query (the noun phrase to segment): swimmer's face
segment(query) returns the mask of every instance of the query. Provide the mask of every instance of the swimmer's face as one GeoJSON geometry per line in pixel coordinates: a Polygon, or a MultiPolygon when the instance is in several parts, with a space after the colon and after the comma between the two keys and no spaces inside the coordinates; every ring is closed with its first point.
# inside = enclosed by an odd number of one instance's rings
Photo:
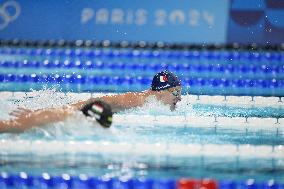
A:
{"type": "Polygon", "coordinates": [[[177,102],[181,101],[181,90],[182,90],[181,86],[176,86],[178,87],[175,87],[164,90],[157,92],[160,94],[158,95],[159,97],[157,98],[165,104],[170,105],[170,108],[172,111],[176,109],[176,106],[177,102]]]}

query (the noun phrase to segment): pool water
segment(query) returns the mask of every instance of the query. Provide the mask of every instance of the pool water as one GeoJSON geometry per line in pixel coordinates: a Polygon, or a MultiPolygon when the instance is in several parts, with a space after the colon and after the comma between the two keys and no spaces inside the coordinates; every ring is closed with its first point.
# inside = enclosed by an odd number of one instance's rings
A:
{"type": "Polygon", "coordinates": [[[34,109],[49,107],[57,107],[83,99],[113,93],[144,90],[149,88],[153,75],[160,70],[168,69],[179,75],[183,83],[182,100],[174,112],[153,98],[149,98],[144,106],[115,114],[111,129],[104,129],[87,121],[80,113],[66,121],[31,129],[21,134],[0,134],[0,157],[1,171],[14,174],[25,172],[36,175],[45,172],[55,175],[66,173],[73,175],[86,174],[94,176],[138,178],[169,178],[176,179],[184,177],[242,180],[250,178],[265,181],[271,179],[278,181],[284,181],[284,106],[283,102],[284,88],[284,56],[282,52],[233,51],[181,50],[94,48],[44,48],[0,47],[0,119],[10,119],[9,113],[19,107],[34,109]]]}
{"type": "MultiPolygon", "coordinates": [[[[231,102],[221,105],[204,104],[206,100],[192,96],[183,95],[183,99],[178,105],[177,111],[171,112],[168,107],[153,99],[149,99],[145,106],[119,113],[114,116],[114,122],[111,128],[106,130],[90,123],[80,116],[64,122],[33,129],[19,135],[1,134],[1,163],[2,171],[16,174],[22,171],[30,172],[34,174],[41,174],[43,170],[54,175],[66,173],[77,175],[81,173],[98,176],[123,177],[178,178],[185,177],[227,179],[240,180],[250,178],[261,180],[273,179],[278,180],[283,179],[283,154],[284,132],[282,116],[273,119],[273,106],[271,111],[263,111],[263,106],[251,106],[249,100],[246,106],[239,107],[237,101],[231,102]],[[263,125],[257,125],[253,122],[259,123],[263,122],[263,125]],[[254,115],[260,115],[264,117],[256,117],[254,115]]],[[[62,93],[52,89],[22,93],[2,92],[1,109],[8,110],[1,113],[1,118],[7,118],[9,112],[20,106],[34,109],[42,107],[60,106],[64,103],[70,103],[80,99],[88,98],[90,94],[62,93]]],[[[282,111],[282,102],[279,102],[279,106],[274,106],[276,110],[282,111]]],[[[98,96],[103,94],[92,93],[92,96],[98,96]]]]}

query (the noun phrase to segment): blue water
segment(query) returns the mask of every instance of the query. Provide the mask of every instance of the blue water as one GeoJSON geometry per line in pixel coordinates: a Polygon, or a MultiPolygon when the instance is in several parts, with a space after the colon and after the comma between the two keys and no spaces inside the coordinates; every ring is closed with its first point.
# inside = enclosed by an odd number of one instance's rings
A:
{"type": "Polygon", "coordinates": [[[14,91],[30,90],[26,86],[31,86],[35,89],[40,89],[40,85],[47,82],[52,85],[56,83],[61,84],[62,90],[68,91],[72,90],[77,91],[115,91],[119,92],[143,90],[149,88],[153,74],[164,69],[168,69],[179,75],[184,86],[191,86],[190,91],[184,88],[184,93],[190,92],[192,94],[247,95],[278,96],[283,96],[284,92],[284,75],[283,53],[279,52],[267,52],[227,51],[223,50],[219,51],[187,51],[155,50],[115,49],[111,48],[99,49],[54,49],[44,48],[40,49],[24,48],[2,48],[0,51],[0,67],[5,69],[0,70],[0,81],[6,81],[0,90],[8,89],[14,91]],[[29,85],[13,88],[13,82],[19,83],[23,82],[29,85]]]}
{"type": "MultiPolygon", "coordinates": [[[[0,48],[0,91],[17,91],[28,92],[37,90],[25,97],[21,97],[16,95],[0,101],[0,119],[10,119],[9,113],[19,107],[34,109],[49,107],[57,107],[79,100],[58,92],[113,92],[136,91],[144,90],[149,88],[153,74],[162,69],[169,69],[180,75],[183,85],[183,97],[188,94],[243,95],[284,96],[283,53],[262,52],[201,51],[189,51],[114,49],[72,49],[0,48]]],[[[263,106],[253,105],[244,106],[235,104],[202,103],[196,102],[189,104],[184,98],[175,112],[171,112],[168,107],[154,100],[149,101],[146,106],[119,113],[118,117],[125,117],[124,121],[114,122],[111,128],[106,130],[92,124],[79,114],[73,119],[39,128],[33,129],[21,134],[0,134],[0,140],[11,142],[27,141],[33,144],[39,140],[46,144],[57,141],[72,142],[90,141],[98,143],[106,142],[114,146],[120,143],[135,144],[150,144],[159,143],[163,145],[180,144],[206,145],[215,144],[220,146],[227,145],[239,146],[248,145],[255,147],[264,145],[272,148],[284,144],[283,125],[273,123],[284,116],[283,106],[272,106],[268,104],[263,106]],[[189,115],[198,117],[204,120],[205,125],[198,125],[187,120],[184,124],[178,123],[173,119],[162,123],[152,120],[155,116],[178,117],[182,119],[189,115]],[[244,119],[257,118],[273,118],[274,122],[267,125],[244,125],[244,119]],[[215,117],[230,117],[234,123],[224,123],[221,128],[218,124],[207,122],[208,116],[215,117]],[[130,115],[137,115],[139,120],[128,120],[130,115]],[[240,118],[236,122],[234,118],[240,118]]],[[[54,148],[48,147],[52,155],[33,153],[28,151],[15,150],[10,154],[4,151],[0,153],[0,162],[1,170],[10,173],[18,173],[22,171],[35,174],[46,172],[56,175],[64,173],[75,175],[82,173],[97,176],[107,175],[113,177],[126,176],[131,177],[172,178],[189,177],[243,180],[249,178],[260,180],[274,179],[279,181],[284,180],[284,157],[267,157],[234,155],[224,157],[220,155],[213,156],[200,154],[192,155],[183,152],[178,156],[166,154],[143,154],[144,148],[135,149],[142,153],[125,153],[123,148],[121,153],[110,153],[91,151],[86,154],[78,153],[52,154],[54,148]]]]}
{"type": "MultiPolygon", "coordinates": [[[[40,174],[44,171],[56,175],[64,173],[75,175],[82,173],[98,176],[106,175],[116,177],[124,176],[133,177],[170,178],[191,177],[201,178],[206,177],[210,177],[218,179],[230,179],[241,180],[249,178],[254,178],[258,180],[266,180],[272,178],[278,180],[283,179],[284,165],[282,159],[262,158],[242,158],[240,159],[236,156],[223,158],[197,155],[197,157],[186,156],[174,157],[167,155],[152,155],[148,154],[142,155],[133,154],[132,156],[123,153],[114,155],[101,153],[92,152],[86,155],[78,153],[73,154],[42,156],[21,152],[17,155],[10,155],[0,154],[2,171],[6,171],[10,173],[17,173],[23,171],[35,174],[40,174]]],[[[284,144],[284,136],[282,132],[278,133],[272,129],[264,130],[260,128],[252,131],[228,126],[228,128],[208,127],[192,125],[188,123],[183,126],[175,126],[175,122],[170,122],[162,125],[157,122],[150,124],[139,124],[114,122],[111,129],[107,130],[94,126],[79,115],[76,119],[68,120],[62,123],[58,123],[38,129],[33,129],[22,134],[17,135],[11,134],[2,134],[0,138],[10,141],[27,140],[33,142],[37,140],[46,141],[84,141],[109,142],[115,144],[119,142],[125,142],[129,144],[147,143],[176,144],[231,144],[240,145],[244,144],[259,145],[270,145],[272,146],[284,144]]],[[[141,115],[141,119],[147,119],[147,116],[161,115],[172,116],[184,116],[185,112],[191,115],[204,116],[211,114],[226,116],[237,116],[242,117],[245,112],[247,117],[258,115],[265,117],[274,117],[274,109],[267,111],[260,107],[253,107],[245,108],[236,106],[232,107],[217,105],[209,105],[191,104],[184,106],[184,100],[180,104],[183,108],[178,107],[177,111],[171,112],[167,106],[163,106],[160,102],[151,101],[143,107],[130,110],[119,114],[119,116],[136,115],[141,115]]],[[[60,106],[62,104],[72,102],[76,100],[66,96],[59,95],[58,91],[49,89],[34,93],[36,95],[24,97],[13,97],[1,101],[1,109],[6,108],[7,112],[2,112],[0,116],[3,118],[9,117],[8,112],[20,106],[36,109],[40,107],[60,106]]]]}

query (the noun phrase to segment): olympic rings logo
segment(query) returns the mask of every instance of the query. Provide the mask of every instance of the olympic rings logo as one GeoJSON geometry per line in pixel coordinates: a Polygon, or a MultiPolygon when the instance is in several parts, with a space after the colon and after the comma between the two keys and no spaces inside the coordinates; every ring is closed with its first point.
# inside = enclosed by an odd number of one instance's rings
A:
{"type": "Polygon", "coordinates": [[[7,1],[1,6],[0,7],[0,30],[2,30],[8,26],[8,24],[15,20],[20,14],[21,10],[21,8],[18,2],[14,1],[7,1]]]}

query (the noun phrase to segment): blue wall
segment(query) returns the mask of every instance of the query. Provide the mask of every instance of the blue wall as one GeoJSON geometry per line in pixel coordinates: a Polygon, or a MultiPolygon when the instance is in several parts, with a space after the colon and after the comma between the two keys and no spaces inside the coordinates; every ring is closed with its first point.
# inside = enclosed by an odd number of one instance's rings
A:
{"type": "Polygon", "coordinates": [[[236,42],[249,43],[253,42],[262,43],[277,43],[284,42],[284,21],[283,0],[207,0],[181,0],[177,1],[167,0],[145,0],[141,1],[135,0],[55,0],[0,0],[0,39],[14,39],[14,38],[35,40],[40,39],[61,39],[72,40],[81,39],[122,41],[120,40],[137,41],[141,40],[150,41],[155,41],[197,43],[217,43],[236,42]]]}
{"type": "Polygon", "coordinates": [[[232,0],[230,7],[228,30],[228,42],[234,42],[236,41],[242,43],[252,43],[271,44],[284,43],[284,0],[232,0]]]}

